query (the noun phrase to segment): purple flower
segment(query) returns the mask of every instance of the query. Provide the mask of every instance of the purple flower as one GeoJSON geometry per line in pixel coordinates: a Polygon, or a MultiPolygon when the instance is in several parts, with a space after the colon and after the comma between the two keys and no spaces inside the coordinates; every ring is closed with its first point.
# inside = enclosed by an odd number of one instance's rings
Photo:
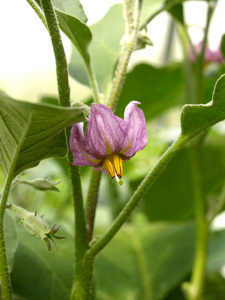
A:
{"type": "Polygon", "coordinates": [[[136,106],[141,103],[132,100],[125,109],[124,119],[117,117],[107,106],[100,104],[91,104],[89,119],[84,135],[83,128],[83,123],[77,123],[72,126],[70,141],[70,150],[73,155],[73,165],[84,166],[89,165],[95,169],[109,174],[113,178],[115,177],[120,184],[122,184],[121,178],[123,174],[123,169],[122,162],[130,159],[136,152],[141,150],[146,146],[147,140],[147,134],[145,118],[142,110],[136,106]]]}
{"type": "MultiPolygon", "coordinates": [[[[206,64],[209,63],[220,63],[223,61],[223,57],[219,47],[215,50],[211,50],[207,44],[206,46],[204,56],[204,60],[206,64]]],[[[200,54],[202,50],[202,48],[203,42],[201,41],[193,47],[195,47],[196,54],[200,54]]],[[[190,52],[190,60],[195,63],[196,59],[195,55],[192,50],[190,52]]]]}

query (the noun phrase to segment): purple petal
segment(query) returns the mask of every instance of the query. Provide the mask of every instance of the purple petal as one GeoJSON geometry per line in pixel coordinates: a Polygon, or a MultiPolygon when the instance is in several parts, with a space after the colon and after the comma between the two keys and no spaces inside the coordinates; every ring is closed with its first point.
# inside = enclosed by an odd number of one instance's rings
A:
{"type": "Polygon", "coordinates": [[[124,120],[114,115],[112,111],[107,107],[103,105],[92,104],[90,111],[90,119],[89,119],[85,134],[85,139],[88,141],[89,147],[93,152],[103,157],[107,155],[112,153],[116,153],[120,152],[122,144],[125,138],[125,135],[127,124],[124,120]]]}
{"type": "Polygon", "coordinates": [[[121,152],[125,157],[125,159],[128,159],[133,156],[136,152],[141,150],[146,146],[148,137],[147,134],[146,123],[143,111],[139,108],[138,109],[137,104],[141,104],[140,103],[136,101],[131,101],[127,106],[125,110],[124,117],[124,119],[128,125],[127,128],[126,133],[126,137],[123,143],[122,148],[123,149],[121,152]]]}
{"type": "Polygon", "coordinates": [[[73,156],[73,164],[80,166],[84,166],[89,165],[98,169],[102,167],[102,161],[101,163],[102,158],[91,151],[89,151],[88,145],[86,140],[85,139],[83,131],[83,123],[77,123],[72,126],[70,140],[70,151],[72,152],[73,156]]]}

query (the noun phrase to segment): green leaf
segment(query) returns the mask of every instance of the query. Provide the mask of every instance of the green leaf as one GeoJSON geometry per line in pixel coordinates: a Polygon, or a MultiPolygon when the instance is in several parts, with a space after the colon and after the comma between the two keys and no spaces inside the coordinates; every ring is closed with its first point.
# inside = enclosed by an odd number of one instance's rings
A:
{"type": "MultiPolygon", "coordinates": [[[[193,219],[194,215],[193,207],[195,199],[193,192],[193,180],[191,156],[189,148],[184,148],[175,156],[164,171],[144,197],[140,207],[143,213],[147,216],[150,221],[162,220],[173,221],[183,221],[193,219]]],[[[219,141],[215,141],[211,138],[205,145],[203,153],[203,161],[205,162],[203,166],[204,180],[204,192],[207,199],[214,202],[219,198],[218,194],[224,183],[225,173],[224,143],[219,141]]],[[[140,182],[140,181],[130,183],[134,191],[140,182]]]]}
{"type": "Polygon", "coordinates": [[[206,281],[204,285],[204,290],[203,299],[206,300],[214,300],[223,299],[225,294],[225,280],[223,276],[217,272],[217,273],[210,274],[210,275],[206,277],[206,281]]]}
{"type": "MultiPolygon", "coordinates": [[[[119,56],[121,49],[120,42],[125,31],[124,24],[122,9],[122,5],[118,4],[110,8],[107,14],[97,23],[89,27],[93,35],[93,40],[90,46],[89,51],[91,58],[97,81],[99,84],[101,92],[105,92],[108,88],[112,80],[112,76],[116,62],[119,56]]],[[[76,50],[73,47],[69,69],[70,75],[77,80],[86,85],[89,85],[89,82],[86,70],[84,64],[76,50]]]]}
{"type": "MultiPolygon", "coordinates": [[[[146,300],[152,299],[156,300],[163,299],[171,290],[182,282],[190,273],[193,261],[194,247],[194,226],[189,223],[171,224],[171,223],[161,223],[143,224],[139,227],[129,226],[125,226],[115,237],[111,242],[98,256],[95,263],[96,298],[99,300],[112,299],[122,300],[127,299],[137,300],[141,299],[146,300]]],[[[35,237],[26,234],[21,225],[20,238],[20,245],[16,251],[14,267],[12,274],[12,283],[14,292],[25,300],[55,300],[68,299],[73,277],[73,240],[70,238],[61,241],[59,245],[60,253],[53,252],[49,253],[46,251],[44,245],[35,237]]],[[[219,268],[225,263],[225,231],[212,232],[210,243],[207,270],[207,273],[219,268]]]]}
{"type": "Polygon", "coordinates": [[[79,0],[53,0],[54,7],[61,11],[74,17],[84,22],[87,22],[87,17],[84,12],[83,8],[79,0]]]}
{"type": "Polygon", "coordinates": [[[150,299],[160,299],[178,282],[190,271],[193,254],[193,227],[188,225],[183,225],[177,226],[159,223],[148,226],[137,228],[127,227],[116,236],[109,246],[104,249],[96,262],[97,276],[96,278],[98,287],[97,294],[99,300],[108,299],[102,296],[106,295],[112,299],[129,299],[136,300],[141,299],[145,300],[150,299]],[[114,277],[120,284],[115,285],[111,283],[114,277]],[[104,275],[107,273],[112,275],[109,277],[104,275]]]}
{"type": "Polygon", "coordinates": [[[183,6],[180,2],[179,4],[177,4],[173,6],[171,7],[173,8],[168,9],[168,12],[178,21],[182,24],[184,24],[184,19],[183,6]]]}
{"type": "Polygon", "coordinates": [[[222,75],[217,81],[214,89],[213,96],[213,100],[207,104],[197,105],[184,105],[181,116],[181,121],[182,135],[193,136],[203,131],[209,127],[225,119],[225,75],[222,75]]]}
{"type": "Polygon", "coordinates": [[[0,138],[1,142],[0,147],[0,163],[2,163],[7,173],[13,161],[15,165],[14,175],[18,174],[25,169],[36,166],[43,158],[65,156],[67,151],[65,141],[64,128],[69,126],[76,122],[80,122],[85,120],[83,113],[86,107],[82,105],[78,105],[72,108],[66,108],[50,105],[42,105],[19,101],[17,101],[4,94],[0,93],[0,138]],[[16,162],[14,160],[17,155],[16,162]]]}
{"type": "Polygon", "coordinates": [[[116,114],[122,117],[123,115],[125,106],[132,100],[136,100],[141,102],[141,108],[144,111],[146,119],[152,118],[170,108],[173,106],[184,103],[184,82],[181,68],[179,64],[174,64],[166,67],[158,68],[152,66],[147,64],[140,64],[136,66],[127,74],[125,82],[120,95],[119,100],[120,105],[117,106],[116,114]]]}
{"type": "Polygon", "coordinates": [[[28,234],[20,227],[20,243],[15,256],[15,263],[12,275],[12,279],[13,291],[24,300],[56,300],[69,299],[70,289],[72,285],[73,275],[73,250],[72,239],[67,239],[60,241],[59,245],[60,253],[56,252],[47,252],[45,245],[37,238],[28,234]]]}
{"type": "Polygon", "coordinates": [[[92,39],[92,35],[90,29],[82,22],[78,19],[70,15],[59,10],[56,10],[57,16],[61,30],[65,33],[77,49],[80,54],[84,60],[88,65],[90,61],[90,57],[88,51],[89,45],[92,39]]]}

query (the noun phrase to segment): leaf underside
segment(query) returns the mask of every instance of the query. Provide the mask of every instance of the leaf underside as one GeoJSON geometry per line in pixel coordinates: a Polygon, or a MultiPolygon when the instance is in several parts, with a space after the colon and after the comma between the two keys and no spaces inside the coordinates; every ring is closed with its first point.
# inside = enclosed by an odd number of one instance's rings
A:
{"type": "Polygon", "coordinates": [[[2,163],[7,174],[15,155],[18,155],[15,167],[15,175],[28,168],[36,166],[42,159],[52,157],[62,157],[66,155],[67,151],[65,140],[64,128],[73,124],[73,123],[85,121],[83,113],[85,107],[81,106],[70,108],[63,108],[51,105],[42,105],[29,103],[25,102],[17,101],[4,94],[0,93],[0,163],[2,163]],[[24,138],[23,139],[24,133],[26,133],[24,138]]]}

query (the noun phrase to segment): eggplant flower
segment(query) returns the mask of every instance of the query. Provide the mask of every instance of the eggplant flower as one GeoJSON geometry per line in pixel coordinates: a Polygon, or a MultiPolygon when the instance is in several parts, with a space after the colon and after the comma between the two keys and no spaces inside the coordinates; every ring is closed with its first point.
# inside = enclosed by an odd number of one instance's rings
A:
{"type": "Polygon", "coordinates": [[[99,171],[109,174],[111,178],[115,178],[119,184],[123,183],[121,179],[123,172],[123,161],[129,160],[136,152],[141,150],[146,146],[147,138],[146,121],[142,110],[136,106],[141,103],[133,101],[126,106],[124,114],[124,120],[115,115],[109,108],[102,104],[93,104],[91,105],[89,118],[84,135],[83,127],[83,123],[77,123],[72,126],[70,141],[70,150],[73,155],[73,165],[84,166],[88,165],[99,171]]]}

